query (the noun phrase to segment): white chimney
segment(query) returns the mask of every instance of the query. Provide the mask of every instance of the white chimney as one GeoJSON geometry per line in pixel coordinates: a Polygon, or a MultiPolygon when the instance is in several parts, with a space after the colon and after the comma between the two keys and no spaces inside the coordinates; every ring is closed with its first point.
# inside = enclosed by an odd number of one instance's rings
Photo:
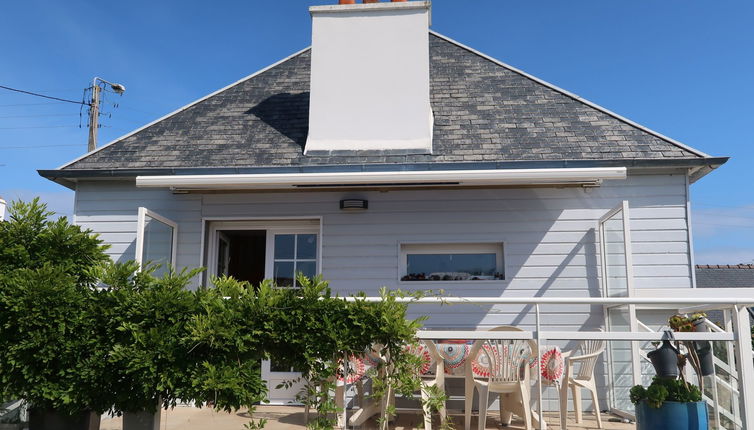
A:
{"type": "Polygon", "coordinates": [[[6,208],[6,204],[5,200],[1,197],[0,198],[0,222],[4,221],[5,214],[6,208]]]}
{"type": "Polygon", "coordinates": [[[304,153],[310,155],[322,152],[374,150],[405,154],[414,153],[431,154],[433,118],[430,103],[429,70],[429,31],[431,3],[427,1],[400,2],[317,6],[309,8],[312,18],[312,45],[309,132],[304,153]]]}

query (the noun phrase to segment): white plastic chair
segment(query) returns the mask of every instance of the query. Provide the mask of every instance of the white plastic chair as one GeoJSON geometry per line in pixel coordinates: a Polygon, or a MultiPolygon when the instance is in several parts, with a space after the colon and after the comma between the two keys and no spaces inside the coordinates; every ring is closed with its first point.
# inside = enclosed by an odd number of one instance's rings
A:
{"type": "MultiPolygon", "coordinates": [[[[445,382],[444,361],[438,352],[435,343],[429,340],[423,341],[432,359],[432,363],[434,366],[433,372],[426,375],[422,375],[422,385],[421,390],[422,404],[424,419],[424,430],[432,430],[432,422],[431,411],[426,403],[430,396],[430,387],[437,387],[440,391],[444,393],[445,387],[445,382]]],[[[444,425],[447,415],[445,403],[443,401],[443,405],[439,408],[438,412],[440,416],[441,423],[444,425]]]]}
{"type": "Polygon", "coordinates": [[[593,406],[599,429],[603,428],[594,374],[594,369],[598,359],[605,349],[605,340],[584,340],[576,350],[564,353],[565,363],[565,369],[560,394],[561,428],[566,430],[568,391],[569,387],[572,392],[576,423],[582,423],[581,387],[590,390],[593,401],[593,406]],[[574,364],[580,364],[579,370],[574,369],[574,364]],[[581,355],[571,355],[577,353],[581,355]]]}
{"type": "MultiPolygon", "coordinates": [[[[490,392],[500,393],[500,418],[503,425],[509,425],[513,413],[524,419],[527,430],[532,429],[532,414],[530,401],[531,395],[531,380],[529,362],[533,354],[539,353],[536,342],[532,340],[478,340],[472,347],[467,363],[466,370],[465,429],[470,430],[471,418],[471,408],[474,390],[479,392],[479,420],[478,429],[483,430],[485,426],[490,392]],[[487,357],[490,368],[490,375],[486,380],[474,378],[471,362],[479,354],[483,354],[487,357]]],[[[499,326],[490,331],[524,331],[518,328],[510,326],[499,326]]]]}

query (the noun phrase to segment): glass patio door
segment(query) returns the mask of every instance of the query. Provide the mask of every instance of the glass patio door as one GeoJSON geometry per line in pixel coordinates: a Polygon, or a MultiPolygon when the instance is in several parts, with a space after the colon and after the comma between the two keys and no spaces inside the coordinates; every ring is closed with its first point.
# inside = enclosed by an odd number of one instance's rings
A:
{"type": "Polygon", "coordinates": [[[176,259],[177,237],[178,224],[169,219],[143,207],[139,207],[137,214],[137,226],[135,259],[141,267],[147,264],[159,265],[152,275],[159,277],[168,271],[170,266],[174,266],[176,259]]]}
{"type": "MultiPolygon", "coordinates": [[[[296,278],[296,274],[301,273],[310,278],[319,273],[319,228],[295,228],[274,228],[267,231],[267,254],[265,274],[265,278],[274,280],[275,284],[281,288],[299,287],[296,278]]],[[[283,383],[297,380],[302,375],[296,369],[284,366],[272,360],[262,361],[262,377],[267,383],[269,404],[292,404],[296,396],[304,387],[304,381],[299,381],[287,387],[282,387],[283,383]]]]}
{"type": "MultiPolygon", "coordinates": [[[[604,297],[633,297],[633,271],[629,209],[628,201],[623,202],[605,214],[599,221],[602,290],[604,297]]],[[[611,411],[617,414],[630,417],[634,416],[634,407],[629,398],[629,391],[632,386],[641,382],[641,372],[637,343],[632,341],[610,341],[607,346],[608,372],[608,398],[611,411]]],[[[608,331],[617,332],[638,331],[635,305],[618,305],[616,306],[605,306],[605,321],[608,331]]]]}

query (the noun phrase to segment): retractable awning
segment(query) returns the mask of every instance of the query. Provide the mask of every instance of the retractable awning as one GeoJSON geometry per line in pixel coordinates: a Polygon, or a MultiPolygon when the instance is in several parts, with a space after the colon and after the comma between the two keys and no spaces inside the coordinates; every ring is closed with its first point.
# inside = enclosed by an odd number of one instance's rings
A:
{"type": "Polygon", "coordinates": [[[243,174],[136,176],[136,186],[142,188],[170,188],[176,190],[260,190],[353,187],[422,187],[531,185],[598,185],[604,180],[624,180],[627,174],[625,167],[602,167],[596,168],[499,169],[485,170],[387,171],[331,172],[305,173],[243,174]]]}

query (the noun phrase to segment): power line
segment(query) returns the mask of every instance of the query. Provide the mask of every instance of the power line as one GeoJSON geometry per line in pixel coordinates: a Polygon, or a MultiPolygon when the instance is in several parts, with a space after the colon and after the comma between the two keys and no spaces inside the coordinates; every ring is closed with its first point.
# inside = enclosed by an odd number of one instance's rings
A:
{"type": "MultiPolygon", "coordinates": [[[[704,222],[696,222],[695,224],[703,225],[708,226],[722,227],[731,228],[754,228],[754,225],[750,225],[730,224],[710,223],[704,222]]],[[[693,221],[692,224],[694,224],[693,221]]]]}
{"type": "Polygon", "coordinates": [[[91,104],[81,101],[77,101],[50,96],[45,95],[28,91],[18,89],[0,85],[0,88],[12,91],[21,93],[35,96],[54,100],[71,103],[79,105],[85,105],[89,106],[91,104]]]}
{"type": "Polygon", "coordinates": [[[41,148],[64,147],[79,146],[83,146],[80,144],[58,144],[54,145],[40,145],[18,146],[0,146],[0,150],[7,149],[26,149],[41,148]]]}
{"type": "Polygon", "coordinates": [[[30,126],[8,127],[0,127],[0,130],[19,129],[33,129],[54,128],[81,128],[80,126],[70,125],[54,125],[52,126],[30,126]]]}
{"type": "Polygon", "coordinates": [[[56,102],[41,102],[37,103],[22,103],[4,104],[0,104],[0,107],[10,107],[29,106],[33,106],[50,105],[54,105],[58,106],[56,102]]]}
{"type": "Polygon", "coordinates": [[[51,113],[49,114],[44,114],[22,115],[16,115],[0,116],[0,119],[17,118],[34,118],[55,117],[76,116],[80,116],[80,114],[55,114],[51,113]]]}
{"type": "Polygon", "coordinates": [[[154,116],[158,116],[159,114],[152,112],[150,112],[143,110],[131,107],[125,106],[119,106],[121,105],[117,106],[122,109],[125,109],[142,113],[154,116]]]}

